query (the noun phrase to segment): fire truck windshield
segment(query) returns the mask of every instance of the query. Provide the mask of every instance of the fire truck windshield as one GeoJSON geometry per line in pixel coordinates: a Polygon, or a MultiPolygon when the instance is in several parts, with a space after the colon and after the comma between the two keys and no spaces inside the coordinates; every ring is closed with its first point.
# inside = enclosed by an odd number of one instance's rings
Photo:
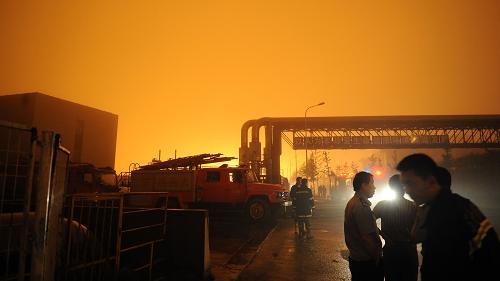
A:
{"type": "Polygon", "coordinates": [[[115,174],[111,174],[112,173],[108,174],[101,174],[100,176],[100,180],[101,184],[109,186],[116,186],[116,178],[115,174]]]}
{"type": "Polygon", "coordinates": [[[247,181],[248,183],[252,183],[257,182],[256,176],[254,172],[252,170],[248,170],[246,173],[247,177],[247,181]]]}

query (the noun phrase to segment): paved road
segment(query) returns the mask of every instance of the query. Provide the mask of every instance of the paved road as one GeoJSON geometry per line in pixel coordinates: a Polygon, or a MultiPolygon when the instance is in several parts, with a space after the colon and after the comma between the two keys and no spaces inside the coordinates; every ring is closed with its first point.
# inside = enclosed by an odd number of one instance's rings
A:
{"type": "Polygon", "coordinates": [[[248,222],[244,215],[236,212],[223,212],[221,213],[212,213],[210,217],[210,245],[211,267],[211,272],[214,276],[216,281],[229,281],[236,280],[241,271],[245,268],[255,255],[262,242],[267,238],[269,233],[277,224],[253,224],[248,222]]]}
{"type": "Polygon", "coordinates": [[[350,280],[350,274],[347,261],[347,249],[345,245],[343,233],[343,211],[346,204],[340,203],[323,202],[319,201],[312,220],[311,219],[314,239],[300,241],[295,237],[293,219],[281,220],[277,226],[262,243],[259,250],[252,260],[241,273],[238,279],[240,281],[252,281],[256,280],[265,281],[295,281],[350,280]]]}
{"type": "MultiPolygon", "coordinates": [[[[292,219],[282,219],[263,241],[259,245],[253,244],[241,254],[236,255],[227,253],[224,258],[231,257],[231,261],[237,256],[236,262],[229,262],[221,263],[215,254],[213,263],[215,276],[215,281],[298,281],[320,281],[351,280],[347,259],[348,253],[344,240],[343,229],[343,215],[346,202],[317,201],[317,207],[311,220],[314,239],[299,241],[294,234],[294,225],[292,219]]],[[[258,241],[263,235],[267,233],[268,229],[251,229],[240,228],[239,230],[249,234],[244,236],[238,236],[239,242],[232,245],[244,245],[242,237],[259,237],[258,241]]],[[[497,230],[500,224],[499,207],[491,208],[484,208],[484,212],[491,218],[497,230]]],[[[219,239],[218,243],[224,244],[224,240],[229,241],[225,239],[219,239]]],[[[420,244],[418,248],[420,252],[420,244]]]]}

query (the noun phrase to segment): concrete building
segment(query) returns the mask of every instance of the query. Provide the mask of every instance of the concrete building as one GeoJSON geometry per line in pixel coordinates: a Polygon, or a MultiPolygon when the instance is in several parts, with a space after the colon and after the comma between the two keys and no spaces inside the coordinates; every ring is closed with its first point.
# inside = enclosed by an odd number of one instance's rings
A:
{"type": "Polygon", "coordinates": [[[110,167],[114,168],[115,160],[118,119],[117,115],[97,109],[53,97],[40,93],[25,93],[0,96],[0,120],[17,123],[36,128],[40,131],[46,130],[55,131],[61,135],[61,141],[63,146],[71,151],[70,161],[74,162],[91,163],[98,167],[110,167]]]}

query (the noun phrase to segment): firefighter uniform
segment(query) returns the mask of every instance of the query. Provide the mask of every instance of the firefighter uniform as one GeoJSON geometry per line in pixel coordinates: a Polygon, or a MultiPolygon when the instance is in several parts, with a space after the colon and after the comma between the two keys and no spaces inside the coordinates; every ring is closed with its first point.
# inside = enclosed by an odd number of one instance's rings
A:
{"type": "Polygon", "coordinates": [[[312,215],[312,209],[314,205],[313,195],[311,189],[306,186],[301,186],[296,189],[295,196],[295,213],[296,219],[298,223],[299,233],[299,237],[302,238],[306,234],[308,238],[312,238],[309,219],[312,215]]]}

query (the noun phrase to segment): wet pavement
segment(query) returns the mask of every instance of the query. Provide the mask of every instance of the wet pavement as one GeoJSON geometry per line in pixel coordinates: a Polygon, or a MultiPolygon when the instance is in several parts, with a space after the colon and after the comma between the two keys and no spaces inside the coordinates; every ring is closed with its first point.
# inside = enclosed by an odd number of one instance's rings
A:
{"type": "MultiPolygon", "coordinates": [[[[216,281],[318,281],[351,280],[347,259],[348,251],[344,241],[343,226],[345,201],[324,201],[318,200],[311,220],[313,239],[309,240],[299,240],[295,234],[293,219],[280,219],[275,226],[269,225],[264,228],[253,226],[230,227],[232,234],[228,233],[228,240],[219,234],[215,236],[214,251],[211,251],[212,257],[212,271],[216,281]],[[224,247],[227,252],[221,252],[224,247]]],[[[485,208],[488,214],[499,213],[499,207],[489,209],[485,208]]],[[[494,226],[500,225],[499,216],[491,216],[494,226]]],[[[228,229],[219,228],[221,233],[228,229]]],[[[416,247],[420,253],[420,244],[416,247]]]]}
{"type": "Polygon", "coordinates": [[[309,240],[299,240],[294,232],[294,223],[292,219],[281,220],[276,227],[263,242],[252,260],[239,275],[238,281],[265,280],[321,281],[325,280],[350,280],[347,258],[348,254],[343,235],[343,220],[344,204],[327,201],[317,201],[317,206],[311,220],[313,239],[309,240]]]}
{"type": "Polygon", "coordinates": [[[227,281],[236,280],[241,272],[249,263],[254,257],[263,241],[267,238],[269,233],[276,227],[276,223],[258,224],[249,223],[247,219],[241,214],[224,212],[226,213],[211,214],[210,219],[210,245],[211,267],[211,272],[217,281],[227,281]]]}

